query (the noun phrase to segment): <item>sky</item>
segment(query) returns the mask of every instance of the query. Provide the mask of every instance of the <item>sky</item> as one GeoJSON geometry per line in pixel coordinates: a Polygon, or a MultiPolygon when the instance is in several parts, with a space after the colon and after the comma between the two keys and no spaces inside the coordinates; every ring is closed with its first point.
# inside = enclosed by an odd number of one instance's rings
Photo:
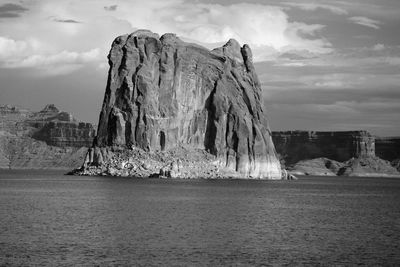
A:
{"type": "Polygon", "coordinates": [[[107,56],[112,42],[117,36],[141,29],[148,29],[161,35],[168,32],[176,33],[183,40],[197,43],[211,49],[222,45],[232,37],[242,44],[248,43],[252,49],[257,73],[261,82],[267,116],[272,130],[308,130],[327,131],[366,130],[378,136],[400,136],[400,0],[251,0],[245,1],[229,0],[56,0],[0,0],[0,105],[10,104],[37,111],[52,102],[61,109],[72,113],[80,120],[97,123],[106,85],[108,67],[107,56]]]}

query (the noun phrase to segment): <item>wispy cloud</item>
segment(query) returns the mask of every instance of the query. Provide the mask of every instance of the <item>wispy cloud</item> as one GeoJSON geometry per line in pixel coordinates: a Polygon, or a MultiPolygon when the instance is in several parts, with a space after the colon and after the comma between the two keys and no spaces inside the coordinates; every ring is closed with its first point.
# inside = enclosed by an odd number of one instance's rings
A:
{"type": "Polygon", "coordinates": [[[385,45],[380,43],[377,44],[372,47],[372,50],[377,51],[381,51],[385,49],[385,45]]]}
{"type": "Polygon", "coordinates": [[[368,27],[375,29],[380,29],[380,25],[383,23],[377,20],[372,19],[365,17],[360,16],[356,16],[354,17],[350,17],[349,20],[354,23],[360,25],[368,27]]]}
{"type": "Polygon", "coordinates": [[[324,10],[326,10],[338,15],[345,15],[349,13],[346,9],[333,5],[319,3],[311,2],[313,3],[297,2],[283,2],[284,5],[297,8],[308,11],[315,11],[319,9],[324,10]]]}
{"type": "Polygon", "coordinates": [[[27,57],[20,59],[9,59],[5,64],[6,67],[17,68],[46,67],[53,67],[58,65],[71,64],[75,65],[94,61],[98,59],[99,53],[99,49],[95,49],[85,52],[73,52],[64,50],[56,54],[44,55],[39,54],[31,55],[27,57]]]}
{"type": "Polygon", "coordinates": [[[62,23],[81,23],[81,22],[76,20],[70,19],[54,19],[54,21],[62,23]]]}

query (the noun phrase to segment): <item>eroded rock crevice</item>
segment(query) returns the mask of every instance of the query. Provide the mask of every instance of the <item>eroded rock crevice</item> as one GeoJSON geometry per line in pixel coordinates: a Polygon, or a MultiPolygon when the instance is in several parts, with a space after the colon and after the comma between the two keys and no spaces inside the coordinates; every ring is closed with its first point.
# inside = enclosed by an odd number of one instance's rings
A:
{"type": "MultiPolygon", "coordinates": [[[[251,49],[246,45],[241,47],[237,41],[231,39],[222,47],[211,51],[197,45],[183,42],[173,34],[165,34],[160,38],[157,34],[144,30],[140,30],[131,34],[118,37],[113,43],[109,56],[110,68],[108,81],[99,122],[97,141],[94,147],[109,148],[118,146],[124,149],[141,149],[148,153],[160,151],[174,151],[181,147],[191,151],[195,149],[203,150],[215,157],[215,164],[231,177],[281,179],[281,170],[268,128],[260,97],[261,89],[252,61],[251,49]]],[[[86,163],[98,165],[94,156],[86,163]]],[[[102,155],[102,162],[111,161],[102,155]]]]}

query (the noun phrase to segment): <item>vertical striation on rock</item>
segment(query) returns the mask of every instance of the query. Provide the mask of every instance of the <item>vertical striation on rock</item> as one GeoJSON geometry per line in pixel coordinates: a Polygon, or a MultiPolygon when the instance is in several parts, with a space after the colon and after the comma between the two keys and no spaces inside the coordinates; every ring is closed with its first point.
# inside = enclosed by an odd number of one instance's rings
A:
{"type": "Polygon", "coordinates": [[[28,117],[23,123],[31,127],[36,130],[32,132],[31,137],[38,140],[45,141],[49,146],[68,147],[89,147],[92,145],[95,134],[95,129],[91,123],[81,122],[77,121],[72,115],[71,113],[61,111],[53,104],[45,105],[45,108],[38,112],[35,112],[28,117]]]}
{"type": "Polygon", "coordinates": [[[210,51],[198,45],[183,42],[173,34],[168,33],[160,37],[156,34],[146,30],[140,30],[131,34],[121,36],[115,39],[108,57],[110,66],[106,90],[100,115],[95,146],[100,147],[123,146],[127,148],[135,147],[148,151],[162,151],[180,147],[187,147],[206,150],[217,158],[219,165],[235,173],[238,177],[247,178],[281,179],[281,169],[274,147],[263,106],[260,84],[252,62],[252,54],[248,44],[241,47],[237,41],[231,39],[222,47],[210,51]]]}

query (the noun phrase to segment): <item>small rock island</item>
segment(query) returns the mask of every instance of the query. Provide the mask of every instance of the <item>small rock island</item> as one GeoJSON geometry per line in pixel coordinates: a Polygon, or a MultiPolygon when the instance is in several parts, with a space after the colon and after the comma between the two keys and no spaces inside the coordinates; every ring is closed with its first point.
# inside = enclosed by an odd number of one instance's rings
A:
{"type": "Polygon", "coordinates": [[[161,36],[147,30],[139,30],[134,33],[117,37],[113,43],[108,57],[110,66],[105,94],[99,120],[97,136],[88,152],[83,166],[73,172],[82,175],[103,175],[147,177],[200,178],[282,179],[282,170],[274,147],[263,104],[261,87],[252,60],[252,52],[248,45],[240,46],[236,40],[231,39],[224,45],[211,51],[198,45],[184,42],[174,34],[168,33],[161,36]]]}

